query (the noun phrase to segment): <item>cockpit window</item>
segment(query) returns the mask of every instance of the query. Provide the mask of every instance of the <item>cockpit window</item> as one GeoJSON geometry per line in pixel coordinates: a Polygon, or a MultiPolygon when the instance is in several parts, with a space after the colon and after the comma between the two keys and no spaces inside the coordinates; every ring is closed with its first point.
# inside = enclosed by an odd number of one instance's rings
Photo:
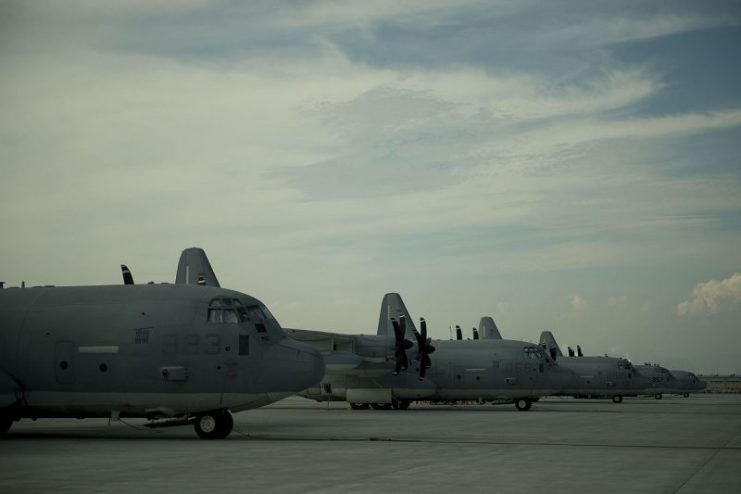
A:
{"type": "Polygon", "coordinates": [[[246,310],[239,300],[235,299],[220,298],[212,300],[209,306],[208,313],[208,321],[212,323],[223,324],[245,322],[249,320],[246,310]]]}
{"type": "Polygon", "coordinates": [[[262,306],[254,305],[252,306],[247,306],[246,311],[248,319],[249,320],[254,322],[257,321],[271,320],[273,317],[266,307],[262,306]]]}
{"type": "Polygon", "coordinates": [[[549,360],[546,354],[542,348],[538,346],[533,346],[531,347],[525,347],[524,352],[527,358],[535,360],[549,360]]]}

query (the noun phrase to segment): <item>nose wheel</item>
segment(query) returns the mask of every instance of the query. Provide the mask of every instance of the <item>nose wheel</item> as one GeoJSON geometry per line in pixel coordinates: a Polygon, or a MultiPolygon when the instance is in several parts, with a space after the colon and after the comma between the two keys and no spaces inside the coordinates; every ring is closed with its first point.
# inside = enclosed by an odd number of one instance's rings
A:
{"type": "Polygon", "coordinates": [[[617,404],[617,403],[621,403],[623,400],[623,399],[622,395],[615,395],[612,397],[612,401],[617,404]]]}
{"type": "Polygon", "coordinates": [[[201,439],[222,439],[227,437],[233,428],[233,419],[231,413],[226,410],[215,410],[217,411],[206,412],[198,415],[195,420],[194,427],[197,434],[201,439]]]}
{"type": "Polygon", "coordinates": [[[662,397],[662,393],[656,393],[654,397],[655,397],[656,400],[661,400],[663,396],[662,397]]]}

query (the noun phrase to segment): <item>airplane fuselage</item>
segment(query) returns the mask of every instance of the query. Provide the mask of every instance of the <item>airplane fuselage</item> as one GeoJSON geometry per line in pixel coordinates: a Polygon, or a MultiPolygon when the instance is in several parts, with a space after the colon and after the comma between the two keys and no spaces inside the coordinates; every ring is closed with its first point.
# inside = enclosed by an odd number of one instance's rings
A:
{"type": "Polygon", "coordinates": [[[191,285],[150,284],[119,286],[12,288],[0,289],[0,412],[15,417],[89,417],[130,416],[154,418],[192,415],[205,410],[226,409],[237,411],[257,407],[280,399],[315,383],[323,374],[323,364],[317,350],[288,338],[261,302],[247,295],[226,289],[191,285]]]}
{"type": "MultiPolygon", "coordinates": [[[[324,353],[328,371],[320,386],[306,390],[302,395],[319,400],[344,400],[357,403],[388,403],[393,399],[406,400],[456,401],[461,400],[514,400],[520,398],[536,399],[542,396],[554,393],[563,387],[571,375],[548,358],[539,346],[524,342],[509,340],[438,340],[433,342],[435,349],[431,365],[424,380],[418,380],[419,360],[412,360],[408,369],[395,377],[392,372],[392,363],[365,363],[353,371],[347,368],[334,370],[332,351],[324,353]]],[[[366,339],[380,338],[384,336],[367,336],[366,339]]]]}

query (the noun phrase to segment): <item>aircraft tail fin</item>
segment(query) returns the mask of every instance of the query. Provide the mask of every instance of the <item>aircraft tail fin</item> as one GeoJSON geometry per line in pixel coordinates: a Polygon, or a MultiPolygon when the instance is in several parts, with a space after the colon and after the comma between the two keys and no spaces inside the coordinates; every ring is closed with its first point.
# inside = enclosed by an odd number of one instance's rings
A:
{"type": "Polygon", "coordinates": [[[195,247],[183,250],[178,265],[176,277],[176,284],[193,284],[220,287],[219,283],[207,257],[203,249],[195,247]]]}
{"type": "Polygon", "coordinates": [[[547,348],[552,357],[554,354],[558,357],[562,357],[563,355],[551,331],[543,331],[540,336],[539,343],[547,348]]]}
{"type": "Polygon", "coordinates": [[[398,293],[386,293],[383,298],[380,311],[378,324],[377,335],[381,336],[394,335],[394,331],[391,321],[392,318],[398,321],[404,315],[405,323],[405,332],[404,336],[412,338],[416,329],[414,322],[405,305],[401,297],[398,293]]]}
{"type": "Polygon", "coordinates": [[[483,339],[497,339],[501,340],[502,337],[492,317],[488,316],[480,318],[479,329],[480,337],[483,339]]]}

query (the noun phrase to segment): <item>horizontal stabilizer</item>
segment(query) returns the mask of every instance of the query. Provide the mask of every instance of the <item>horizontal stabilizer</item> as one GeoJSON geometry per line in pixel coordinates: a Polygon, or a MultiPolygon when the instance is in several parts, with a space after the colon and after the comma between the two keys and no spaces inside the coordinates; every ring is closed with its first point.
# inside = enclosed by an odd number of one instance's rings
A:
{"type": "Polygon", "coordinates": [[[194,247],[186,249],[182,252],[178,265],[176,277],[176,284],[184,284],[203,285],[217,287],[221,287],[207,257],[203,249],[194,247]]]}
{"type": "Polygon", "coordinates": [[[502,337],[492,317],[488,316],[480,318],[479,329],[479,334],[482,339],[497,339],[501,341],[502,337]]]}

